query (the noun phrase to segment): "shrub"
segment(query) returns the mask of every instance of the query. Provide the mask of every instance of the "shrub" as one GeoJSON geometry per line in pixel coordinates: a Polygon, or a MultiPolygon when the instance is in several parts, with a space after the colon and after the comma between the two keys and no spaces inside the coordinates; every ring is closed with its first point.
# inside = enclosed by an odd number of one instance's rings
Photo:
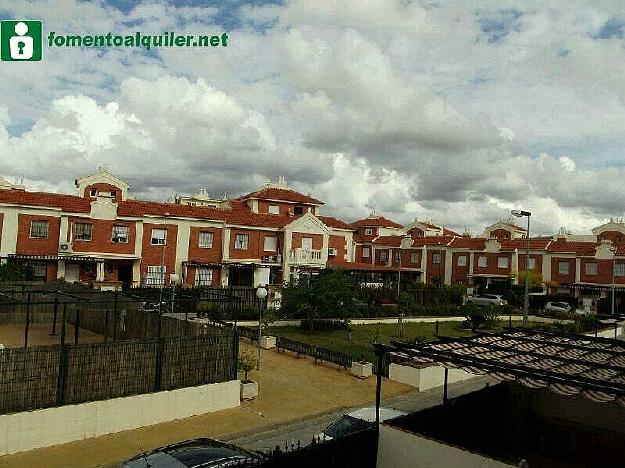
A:
{"type": "Polygon", "coordinates": [[[495,306],[481,306],[474,304],[467,304],[461,307],[462,311],[462,315],[466,318],[465,325],[468,328],[474,331],[481,329],[490,329],[494,328],[498,325],[499,321],[500,308],[495,306]]]}
{"type": "Polygon", "coordinates": [[[238,370],[244,372],[244,379],[243,383],[249,382],[248,375],[252,370],[256,367],[257,361],[256,357],[253,352],[249,351],[244,351],[239,354],[238,361],[238,370]]]}
{"type": "Polygon", "coordinates": [[[312,327],[308,319],[302,319],[300,323],[300,328],[304,331],[312,330],[317,331],[330,331],[343,330],[348,331],[350,325],[349,321],[345,320],[319,319],[312,319],[312,327]]]}

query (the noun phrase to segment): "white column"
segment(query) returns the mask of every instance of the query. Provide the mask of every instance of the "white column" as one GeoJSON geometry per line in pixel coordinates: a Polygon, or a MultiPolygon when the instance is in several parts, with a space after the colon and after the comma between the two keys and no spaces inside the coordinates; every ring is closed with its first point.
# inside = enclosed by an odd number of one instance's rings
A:
{"type": "Polygon", "coordinates": [[[4,215],[2,226],[2,235],[0,239],[0,256],[5,257],[9,254],[15,254],[16,252],[18,232],[18,209],[5,207],[1,209],[4,215]]]}
{"type": "Polygon", "coordinates": [[[551,255],[547,254],[543,254],[542,257],[542,277],[543,281],[550,281],[551,279],[551,272],[552,262],[551,255]]]}
{"type": "Polygon", "coordinates": [[[133,261],[133,275],[132,280],[134,284],[140,284],[141,282],[141,261],[142,260],[138,259],[133,261]]]}
{"type": "Polygon", "coordinates": [[[282,262],[283,282],[289,282],[290,280],[291,265],[290,264],[290,254],[292,243],[292,232],[288,230],[285,230],[283,239],[283,257],[282,262]]]}
{"type": "Polygon", "coordinates": [[[225,260],[229,259],[230,236],[231,232],[229,228],[223,228],[222,243],[222,259],[225,260]]]}
{"type": "Polygon", "coordinates": [[[581,258],[577,257],[575,260],[575,282],[578,283],[581,281],[581,258]]]}
{"type": "Polygon", "coordinates": [[[445,250],[445,267],[444,284],[449,285],[451,285],[452,279],[453,258],[453,254],[451,250],[445,250]]]}
{"type": "Polygon", "coordinates": [[[421,260],[421,282],[426,284],[427,280],[427,248],[425,245],[422,247],[421,260]]]}
{"type": "Polygon", "coordinates": [[[98,282],[104,281],[105,278],[104,273],[104,262],[97,262],[96,267],[97,265],[96,281],[100,281],[98,282]]]}
{"type": "Polygon", "coordinates": [[[57,267],[57,279],[64,279],[65,275],[65,261],[63,260],[58,260],[57,267]]]}
{"type": "MultiPolygon", "coordinates": [[[[518,274],[520,269],[519,266],[519,253],[517,248],[515,248],[511,261],[511,274],[514,275],[513,278],[513,284],[519,284],[518,281],[518,274]]],[[[524,263],[523,267],[526,264],[524,263]]]]}
{"type": "Polygon", "coordinates": [[[176,245],[175,274],[176,272],[182,280],[182,263],[188,261],[190,238],[190,223],[186,222],[180,222],[178,225],[176,245]]]}

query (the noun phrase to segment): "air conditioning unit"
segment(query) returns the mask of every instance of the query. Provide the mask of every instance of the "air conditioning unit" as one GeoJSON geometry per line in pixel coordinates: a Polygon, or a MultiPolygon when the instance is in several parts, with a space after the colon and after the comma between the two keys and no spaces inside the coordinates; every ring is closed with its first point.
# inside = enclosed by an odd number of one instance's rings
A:
{"type": "Polygon", "coordinates": [[[261,257],[263,262],[267,262],[271,261],[271,257],[273,256],[266,255],[261,257]]]}
{"type": "Polygon", "coordinates": [[[59,245],[59,252],[62,253],[71,253],[72,251],[72,246],[71,242],[61,242],[59,245]]]}
{"type": "Polygon", "coordinates": [[[338,253],[336,248],[329,248],[328,251],[328,255],[331,256],[336,256],[337,254],[338,253]]]}

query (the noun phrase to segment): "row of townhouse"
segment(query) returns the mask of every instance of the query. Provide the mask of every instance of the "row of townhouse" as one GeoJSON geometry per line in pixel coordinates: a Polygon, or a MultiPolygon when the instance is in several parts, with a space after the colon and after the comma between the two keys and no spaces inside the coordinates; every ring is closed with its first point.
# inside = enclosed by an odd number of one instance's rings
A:
{"type": "MultiPolygon", "coordinates": [[[[175,196],[167,203],[134,200],[129,193],[130,184],[101,169],[96,173],[76,180],[77,195],[30,192],[21,187],[0,181],[0,258],[25,262],[34,275],[41,280],[61,279],[90,283],[98,287],[113,285],[158,285],[174,281],[187,285],[216,286],[256,286],[260,284],[280,284],[304,272],[314,272],[331,265],[348,269],[360,276],[362,282],[382,285],[396,282],[401,271],[402,283],[463,284],[479,289],[501,282],[515,282],[524,270],[527,243],[525,230],[510,221],[498,221],[476,237],[455,232],[437,224],[417,220],[406,227],[376,214],[349,224],[333,217],[321,215],[322,201],[288,188],[283,179],[236,199],[211,199],[204,191],[191,197],[175,196]]],[[[595,228],[589,236],[574,236],[564,233],[551,237],[530,238],[529,268],[540,274],[549,293],[577,297],[602,297],[616,284],[620,295],[625,282],[625,224],[619,219],[595,228]]]]}

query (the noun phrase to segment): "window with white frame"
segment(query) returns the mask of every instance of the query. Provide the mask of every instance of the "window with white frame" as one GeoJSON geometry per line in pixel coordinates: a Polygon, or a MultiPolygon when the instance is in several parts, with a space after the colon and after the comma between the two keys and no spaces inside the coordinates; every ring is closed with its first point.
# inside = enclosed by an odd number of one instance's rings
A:
{"type": "Polygon", "coordinates": [[[365,228],[365,235],[373,235],[373,228],[365,228]]]}
{"type": "Polygon", "coordinates": [[[500,269],[507,269],[509,265],[509,261],[508,257],[503,256],[499,256],[497,260],[499,270],[500,269]]]}
{"type": "Polygon", "coordinates": [[[278,205],[269,205],[268,209],[269,213],[270,214],[279,215],[280,213],[280,206],[278,205]]]}
{"type": "Polygon", "coordinates": [[[590,263],[586,263],[585,266],[586,275],[597,275],[598,270],[597,267],[598,264],[594,262],[588,262],[590,263]]]}
{"type": "Polygon", "coordinates": [[[157,228],[153,228],[151,232],[151,245],[165,245],[166,243],[167,232],[165,229],[157,228]]]}
{"type": "Polygon", "coordinates": [[[47,220],[32,220],[30,226],[30,237],[37,239],[44,239],[48,237],[48,230],[49,224],[47,220]]]}
{"type": "Polygon", "coordinates": [[[234,246],[235,250],[246,250],[248,249],[249,239],[249,235],[245,234],[236,234],[235,240],[235,244],[234,246]]]}
{"type": "Polygon", "coordinates": [[[461,255],[457,257],[457,266],[464,267],[467,265],[467,259],[466,255],[461,255]]]}
{"type": "Polygon", "coordinates": [[[196,269],[195,280],[195,286],[199,287],[200,286],[211,286],[213,277],[213,269],[206,267],[199,267],[196,269]]]}
{"type": "Polygon", "coordinates": [[[558,264],[558,273],[561,275],[568,275],[569,273],[569,262],[567,261],[560,261],[558,264]]]}
{"type": "Polygon", "coordinates": [[[156,265],[158,266],[148,266],[147,268],[146,285],[159,285],[164,284],[166,270],[166,266],[156,265]]]}
{"type": "Polygon", "coordinates": [[[273,252],[277,251],[277,237],[275,236],[266,236],[264,239],[264,251],[273,252]]]}
{"type": "Polygon", "coordinates": [[[533,257],[529,257],[527,261],[528,261],[528,270],[535,270],[536,268],[536,259],[533,257]]]}
{"type": "Polygon", "coordinates": [[[488,261],[488,257],[483,255],[478,257],[478,267],[483,268],[487,267],[488,261]]]}
{"type": "Polygon", "coordinates": [[[213,247],[213,233],[211,232],[200,232],[199,235],[199,239],[198,244],[200,248],[205,248],[209,249],[213,247]]]}
{"type": "Polygon", "coordinates": [[[112,226],[112,242],[117,243],[128,243],[129,233],[129,226],[112,226]]]}
{"type": "Polygon", "coordinates": [[[363,259],[364,258],[369,258],[370,256],[370,248],[368,247],[363,247],[362,252],[363,259]]]}
{"type": "Polygon", "coordinates": [[[395,256],[395,261],[399,262],[401,259],[401,251],[395,251],[394,258],[395,256]]]}
{"type": "Polygon", "coordinates": [[[380,261],[385,262],[388,260],[388,252],[387,250],[384,250],[380,251],[380,257],[379,255],[380,261]]]}
{"type": "Polygon", "coordinates": [[[432,254],[432,263],[435,264],[440,264],[441,262],[441,254],[437,252],[432,254]]]}
{"type": "Polygon", "coordinates": [[[73,239],[83,241],[91,241],[92,237],[93,225],[89,223],[75,223],[73,226],[73,239]]]}
{"type": "Polygon", "coordinates": [[[417,252],[412,252],[411,255],[411,263],[415,264],[418,263],[419,260],[419,256],[417,252]]]}
{"type": "Polygon", "coordinates": [[[616,262],[614,265],[614,275],[617,276],[625,276],[625,263],[621,262],[616,262]]]}
{"type": "Polygon", "coordinates": [[[47,276],[47,265],[42,262],[30,262],[25,265],[27,271],[31,274],[33,278],[38,279],[45,279],[47,276]]]}

